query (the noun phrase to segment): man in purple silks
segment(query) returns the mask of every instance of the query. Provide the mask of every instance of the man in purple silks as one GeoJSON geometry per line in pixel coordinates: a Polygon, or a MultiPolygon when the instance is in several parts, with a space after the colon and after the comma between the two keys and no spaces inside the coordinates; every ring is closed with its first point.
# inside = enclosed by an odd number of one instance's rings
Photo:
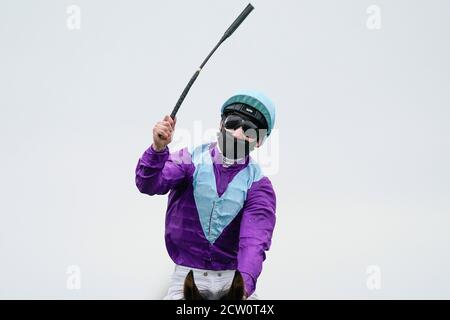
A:
{"type": "Polygon", "coordinates": [[[249,155],[251,151],[260,146],[269,136],[274,126],[275,118],[275,105],[262,93],[251,91],[244,91],[231,96],[221,107],[221,125],[217,140],[194,148],[185,148],[169,154],[168,144],[172,141],[176,121],[167,116],[153,127],[153,144],[147,149],[139,160],[136,170],[136,185],[140,192],[150,195],[169,193],[165,228],[165,240],[168,253],[175,264],[175,268],[168,293],[164,299],[183,299],[183,283],[188,271],[193,270],[197,287],[201,293],[211,299],[217,299],[230,285],[236,269],[241,273],[245,288],[244,299],[256,299],[255,289],[266,255],[265,251],[269,250],[276,219],[276,197],[271,182],[262,172],[259,166],[249,155]]]}

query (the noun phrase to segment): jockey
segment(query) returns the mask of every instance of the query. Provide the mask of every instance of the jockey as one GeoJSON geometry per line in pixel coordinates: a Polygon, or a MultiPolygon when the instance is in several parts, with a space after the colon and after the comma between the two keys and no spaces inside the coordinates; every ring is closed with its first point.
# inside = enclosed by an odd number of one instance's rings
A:
{"type": "Polygon", "coordinates": [[[141,193],[152,195],[169,193],[166,220],[165,240],[168,253],[175,264],[175,270],[167,296],[163,299],[183,299],[183,281],[189,270],[194,270],[195,279],[200,291],[219,291],[230,285],[235,269],[241,272],[244,281],[245,293],[243,298],[256,299],[255,291],[257,280],[262,270],[262,264],[266,257],[265,252],[270,249],[272,234],[275,226],[276,196],[270,180],[263,174],[259,166],[248,154],[253,150],[261,146],[273,129],[275,120],[275,105],[262,93],[251,91],[244,91],[231,96],[221,107],[221,122],[217,140],[191,149],[185,148],[170,154],[167,145],[172,141],[176,120],[167,116],[153,127],[153,144],[147,149],[139,160],[136,169],[136,185],[141,193]]]}

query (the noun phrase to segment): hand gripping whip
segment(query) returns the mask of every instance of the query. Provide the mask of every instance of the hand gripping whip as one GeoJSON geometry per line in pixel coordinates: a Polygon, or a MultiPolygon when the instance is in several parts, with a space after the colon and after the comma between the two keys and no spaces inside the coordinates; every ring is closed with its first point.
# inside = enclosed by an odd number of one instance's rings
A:
{"type": "Polygon", "coordinates": [[[233,33],[245,19],[250,13],[254,8],[250,3],[247,6],[231,25],[226,31],[220,40],[206,58],[192,77],[183,91],[176,104],[170,116],[174,119],[180,107],[191,87],[197,78],[200,72],[209,59],[219,46],[229,37],[233,34],[233,33]]]}

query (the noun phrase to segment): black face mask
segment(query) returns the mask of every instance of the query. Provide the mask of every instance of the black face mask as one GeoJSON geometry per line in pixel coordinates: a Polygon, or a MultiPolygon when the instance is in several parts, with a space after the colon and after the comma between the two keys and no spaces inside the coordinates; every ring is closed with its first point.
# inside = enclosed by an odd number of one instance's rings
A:
{"type": "Polygon", "coordinates": [[[229,132],[224,128],[222,127],[220,132],[218,134],[218,147],[222,154],[227,158],[233,160],[237,160],[242,159],[249,155],[250,152],[253,151],[257,143],[258,142],[250,142],[246,140],[242,140],[235,137],[229,132]]]}

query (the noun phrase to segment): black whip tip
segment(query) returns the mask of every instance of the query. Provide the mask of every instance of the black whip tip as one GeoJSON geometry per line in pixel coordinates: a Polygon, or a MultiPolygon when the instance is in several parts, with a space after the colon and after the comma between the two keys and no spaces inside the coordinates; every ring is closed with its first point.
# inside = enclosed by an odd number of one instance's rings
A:
{"type": "Polygon", "coordinates": [[[241,13],[235,20],[225,33],[221,40],[223,40],[227,38],[233,34],[233,33],[240,25],[246,18],[254,8],[250,2],[246,7],[241,13]]]}

